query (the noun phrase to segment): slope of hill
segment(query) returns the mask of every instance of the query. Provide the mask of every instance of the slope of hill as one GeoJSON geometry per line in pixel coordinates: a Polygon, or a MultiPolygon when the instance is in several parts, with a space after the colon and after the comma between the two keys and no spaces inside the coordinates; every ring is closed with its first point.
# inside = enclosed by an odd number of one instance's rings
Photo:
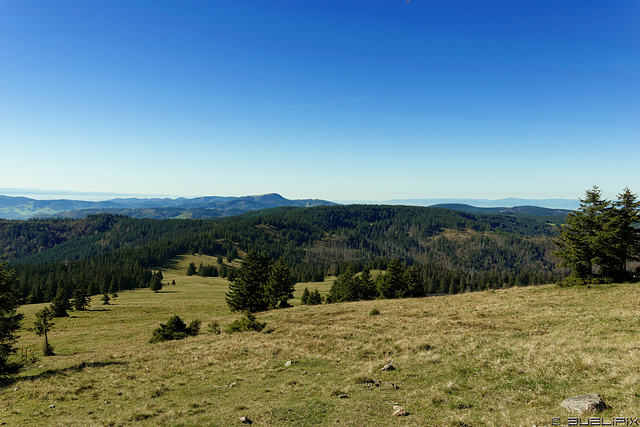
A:
{"type": "Polygon", "coordinates": [[[439,204],[433,206],[465,212],[481,214],[495,214],[516,215],[528,218],[535,218],[554,223],[564,223],[565,216],[572,210],[547,208],[536,206],[525,206],[503,207],[478,207],[465,204],[439,204]]]}
{"type": "MultiPolygon", "coordinates": [[[[42,339],[24,329],[17,346],[36,357],[17,378],[2,383],[0,416],[7,425],[32,425],[35,418],[40,425],[241,425],[239,417],[248,417],[256,425],[434,425],[438,426],[549,425],[557,416],[565,426],[569,417],[577,416],[558,407],[563,398],[591,392],[600,393],[609,408],[591,416],[604,418],[637,416],[640,351],[637,340],[640,320],[636,307],[640,296],[639,285],[602,285],[586,288],[532,287],[422,299],[384,300],[314,306],[300,306],[258,314],[259,320],[267,323],[266,333],[213,334],[207,326],[216,320],[223,327],[241,316],[230,313],[224,301],[227,282],[218,278],[185,277],[183,270],[165,270],[165,281],[176,280],[177,284],[158,294],[145,290],[123,292],[107,307],[94,300],[91,310],[58,319],[48,338],[57,356],[41,358],[42,339]],[[203,322],[200,336],[150,345],[151,331],[175,313],[188,322],[197,318],[203,322]],[[402,406],[409,415],[393,417],[394,405],[402,406]],[[385,364],[392,364],[396,370],[382,372],[385,364]],[[373,308],[381,314],[372,317],[373,308]]],[[[26,316],[24,325],[31,325],[42,304],[21,307],[26,316]]],[[[304,286],[298,286],[295,297],[299,298],[304,286]]],[[[318,284],[323,293],[330,284],[318,284]]]]}
{"type": "Polygon", "coordinates": [[[0,196],[0,218],[11,219],[22,219],[48,217],[69,218],[81,218],[93,214],[106,213],[143,218],[165,219],[170,218],[212,218],[236,215],[244,212],[274,207],[291,206],[308,207],[326,205],[335,205],[335,203],[317,199],[311,199],[289,200],[277,194],[273,193],[264,195],[236,197],[224,197],[214,196],[189,199],[183,198],[172,199],[168,198],[161,198],[141,199],[137,198],[115,199],[98,202],[67,200],[38,200],[21,197],[0,196]]]}
{"type": "Polygon", "coordinates": [[[322,206],[310,208],[283,207],[251,212],[239,216],[212,220],[166,220],[138,219],[109,215],[98,215],[79,220],[0,221],[0,248],[18,269],[21,294],[32,302],[45,301],[53,297],[58,287],[63,287],[69,293],[81,282],[95,294],[111,288],[129,289],[148,285],[151,267],[179,254],[194,253],[228,257],[251,250],[268,253],[272,259],[282,258],[290,267],[297,281],[319,280],[326,274],[339,274],[349,262],[359,269],[365,265],[384,269],[389,259],[400,258],[407,264],[433,265],[434,269],[426,269],[421,280],[428,292],[452,292],[469,287],[474,290],[483,289],[487,284],[502,285],[548,283],[563,274],[552,255],[554,227],[543,221],[504,215],[480,215],[438,208],[352,205],[348,206],[322,206]]]}

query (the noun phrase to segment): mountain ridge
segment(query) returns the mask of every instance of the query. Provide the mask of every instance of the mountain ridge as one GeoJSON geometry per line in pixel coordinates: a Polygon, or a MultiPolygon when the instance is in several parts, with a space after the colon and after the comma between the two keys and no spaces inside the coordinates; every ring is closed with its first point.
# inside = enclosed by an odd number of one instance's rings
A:
{"type": "Polygon", "coordinates": [[[102,201],[85,201],[65,199],[40,200],[23,197],[0,196],[0,218],[21,220],[35,218],[51,217],[58,218],[81,218],[91,214],[104,213],[128,215],[133,217],[162,219],[175,218],[212,218],[236,215],[246,212],[275,207],[291,206],[304,207],[337,205],[337,203],[319,199],[287,199],[276,193],[237,197],[231,196],[203,196],[190,199],[186,198],[119,198],[102,201]]]}

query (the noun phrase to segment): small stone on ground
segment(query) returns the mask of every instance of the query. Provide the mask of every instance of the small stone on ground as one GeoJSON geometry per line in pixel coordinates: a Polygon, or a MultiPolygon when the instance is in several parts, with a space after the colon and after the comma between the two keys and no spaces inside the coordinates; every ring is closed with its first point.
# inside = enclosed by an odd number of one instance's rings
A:
{"type": "Polygon", "coordinates": [[[393,416],[407,416],[410,414],[405,409],[400,406],[395,405],[394,408],[393,416]]]}
{"type": "Polygon", "coordinates": [[[568,398],[561,402],[560,407],[572,412],[595,412],[600,411],[606,408],[606,405],[599,395],[595,393],[591,393],[583,395],[575,396],[568,398]]]}

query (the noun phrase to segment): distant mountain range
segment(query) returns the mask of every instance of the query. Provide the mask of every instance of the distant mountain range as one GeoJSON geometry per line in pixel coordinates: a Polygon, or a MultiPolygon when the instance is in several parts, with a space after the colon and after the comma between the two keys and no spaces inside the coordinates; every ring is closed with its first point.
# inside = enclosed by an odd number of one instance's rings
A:
{"type": "Polygon", "coordinates": [[[565,222],[565,217],[572,210],[564,209],[547,208],[536,206],[493,207],[479,207],[462,204],[438,204],[431,207],[439,207],[464,212],[476,214],[499,214],[533,218],[541,219],[550,223],[557,223],[561,224],[565,222]]]}
{"type": "Polygon", "coordinates": [[[470,199],[440,198],[438,199],[396,199],[385,201],[373,201],[369,202],[355,201],[338,201],[338,203],[345,204],[349,204],[353,203],[360,204],[364,203],[371,204],[396,205],[423,206],[432,206],[448,204],[449,205],[467,205],[477,207],[496,207],[501,209],[522,206],[532,206],[556,209],[563,209],[574,210],[579,207],[579,199],[533,199],[511,198],[506,198],[494,200],[484,199],[470,199]]]}
{"type": "Polygon", "coordinates": [[[211,218],[237,215],[245,212],[269,208],[287,206],[308,207],[324,205],[337,205],[329,201],[314,199],[307,199],[289,200],[278,194],[273,193],[264,195],[235,197],[228,197],[212,196],[193,198],[119,198],[98,202],[70,200],[39,200],[23,197],[0,196],[0,218],[11,219],[22,219],[52,217],[67,218],[81,218],[91,214],[106,213],[126,215],[137,218],[154,218],[158,219],[181,218],[211,218]]]}
{"type": "MultiPolygon", "coordinates": [[[[251,211],[284,206],[307,207],[340,204],[334,202],[316,199],[287,199],[276,193],[262,195],[235,197],[211,196],[192,198],[116,198],[104,201],[85,201],[64,199],[54,200],[40,200],[24,197],[0,196],[0,218],[11,219],[47,218],[82,218],[91,214],[106,213],[124,215],[136,218],[168,219],[173,218],[212,218],[232,216],[251,211]]],[[[563,217],[571,210],[577,208],[577,201],[566,199],[542,199],[538,200],[509,198],[497,200],[475,199],[408,199],[383,202],[371,202],[367,204],[395,205],[432,206],[479,214],[498,214],[540,216],[548,217],[550,222],[563,217]]]]}

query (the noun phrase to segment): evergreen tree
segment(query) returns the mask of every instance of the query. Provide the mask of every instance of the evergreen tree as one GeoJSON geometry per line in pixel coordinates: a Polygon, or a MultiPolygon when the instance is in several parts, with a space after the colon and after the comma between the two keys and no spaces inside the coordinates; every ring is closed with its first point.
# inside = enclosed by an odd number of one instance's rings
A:
{"type": "Polygon", "coordinates": [[[364,300],[368,300],[375,299],[377,295],[377,289],[375,283],[371,277],[370,269],[365,267],[363,270],[359,279],[360,282],[359,287],[359,299],[364,300]]]}
{"type": "Polygon", "coordinates": [[[310,295],[308,288],[305,287],[305,288],[301,297],[301,304],[306,306],[310,295]]]}
{"type": "Polygon", "coordinates": [[[17,332],[20,328],[23,314],[15,312],[20,305],[18,292],[14,288],[15,278],[14,280],[13,271],[7,269],[7,264],[0,261],[0,376],[9,373],[17,367],[8,362],[9,356],[15,352],[14,344],[17,338],[17,332]]]}
{"type": "Polygon", "coordinates": [[[109,301],[110,301],[111,298],[109,296],[107,292],[105,292],[102,297],[101,300],[103,301],[103,305],[110,305],[109,301]]]}
{"type": "Polygon", "coordinates": [[[116,293],[119,288],[118,282],[117,281],[115,277],[113,277],[110,283],[108,290],[108,292],[112,294],[116,293]]]}
{"type": "Polygon", "coordinates": [[[239,270],[235,274],[233,280],[229,286],[229,291],[226,295],[226,301],[232,311],[245,311],[254,312],[267,310],[269,306],[266,296],[266,288],[269,277],[270,257],[265,251],[261,256],[254,251],[249,251],[239,270]]]}
{"type": "Polygon", "coordinates": [[[425,296],[424,287],[420,278],[420,273],[418,268],[414,266],[406,269],[403,277],[404,281],[403,291],[401,297],[420,297],[425,296]]]}
{"type": "Polygon", "coordinates": [[[75,289],[72,294],[72,300],[71,304],[75,310],[80,311],[85,310],[89,306],[91,298],[88,296],[86,287],[82,285],[78,285],[75,289]]]}
{"type": "Polygon", "coordinates": [[[327,300],[330,302],[336,302],[355,301],[360,299],[360,280],[355,275],[355,270],[353,264],[348,264],[345,270],[341,273],[336,281],[331,286],[327,300]]]}
{"type": "Polygon", "coordinates": [[[196,274],[196,270],[195,263],[193,262],[191,262],[188,267],[187,269],[186,276],[192,276],[196,274]]]}
{"type": "Polygon", "coordinates": [[[276,264],[271,267],[267,283],[265,296],[268,301],[268,305],[269,309],[276,308],[285,308],[290,306],[288,302],[289,299],[293,298],[293,292],[295,288],[295,282],[292,280],[290,270],[281,258],[276,264]]]}
{"type": "Polygon", "coordinates": [[[151,283],[151,290],[156,293],[160,291],[161,290],[163,286],[162,279],[162,273],[159,271],[153,275],[151,283]]]}
{"type": "Polygon", "coordinates": [[[399,259],[395,259],[390,261],[384,274],[378,277],[378,294],[384,298],[397,298],[402,296],[405,292],[404,271],[404,267],[402,263],[399,259]]]}
{"type": "Polygon", "coordinates": [[[610,262],[604,268],[604,273],[609,275],[614,280],[621,281],[630,279],[630,273],[628,270],[628,263],[631,261],[636,261],[640,260],[640,229],[636,226],[640,221],[640,203],[635,195],[626,187],[618,196],[618,200],[613,205],[608,226],[608,235],[607,241],[610,254],[608,258],[610,262]]]}
{"type": "Polygon", "coordinates": [[[48,332],[50,332],[54,325],[52,321],[55,314],[53,310],[49,307],[45,307],[36,313],[36,319],[33,330],[38,336],[44,336],[45,340],[43,348],[43,352],[44,356],[50,356],[54,355],[53,348],[48,341],[48,332]]]}
{"type": "Polygon", "coordinates": [[[306,303],[309,305],[318,305],[322,304],[322,297],[319,292],[317,288],[316,287],[315,291],[310,293],[306,303]]]}
{"type": "Polygon", "coordinates": [[[178,315],[173,315],[166,324],[160,324],[160,326],[152,332],[152,337],[150,340],[151,343],[173,340],[183,339],[189,336],[195,336],[199,334],[200,326],[201,322],[198,320],[194,320],[187,326],[178,315]]]}
{"type": "Polygon", "coordinates": [[[603,233],[608,216],[610,202],[602,199],[600,189],[595,185],[592,189],[586,191],[585,199],[580,199],[580,208],[576,211],[569,213],[566,218],[566,224],[562,226],[560,236],[555,241],[559,248],[554,254],[563,261],[561,265],[568,267],[572,270],[572,276],[579,282],[584,282],[596,274],[596,266],[601,265],[606,256],[606,240],[603,233]]]}
{"type": "Polygon", "coordinates": [[[54,317],[68,317],[69,315],[67,311],[71,309],[72,307],[70,302],[66,295],[65,289],[59,287],[55,297],[52,301],[50,306],[54,314],[54,317]]]}

